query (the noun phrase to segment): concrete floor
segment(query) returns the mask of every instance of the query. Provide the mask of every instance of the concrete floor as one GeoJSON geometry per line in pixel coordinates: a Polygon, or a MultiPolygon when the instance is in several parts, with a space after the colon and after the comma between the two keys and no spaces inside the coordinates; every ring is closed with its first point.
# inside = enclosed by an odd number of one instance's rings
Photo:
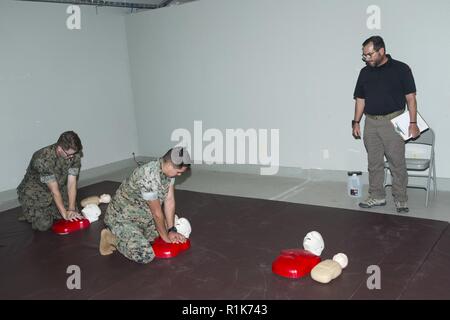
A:
{"type": "MultiPolygon", "coordinates": [[[[397,214],[388,186],[387,191],[387,205],[383,207],[377,207],[370,209],[362,209],[357,204],[364,198],[354,198],[347,196],[347,182],[323,181],[313,181],[304,179],[273,176],[265,176],[249,174],[221,172],[206,170],[197,170],[193,169],[188,176],[177,178],[176,189],[237,196],[300,203],[357,210],[363,213],[368,211],[386,214],[397,214]]],[[[425,199],[426,191],[422,189],[408,188],[409,203],[410,213],[404,213],[400,215],[437,220],[450,221],[450,192],[438,192],[437,199],[430,198],[429,208],[425,208],[425,199]]],[[[103,180],[121,181],[130,174],[133,168],[131,167],[102,177],[103,180]]],[[[368,185],[364,185],[362,197],[366,197],[368,185]]]]}

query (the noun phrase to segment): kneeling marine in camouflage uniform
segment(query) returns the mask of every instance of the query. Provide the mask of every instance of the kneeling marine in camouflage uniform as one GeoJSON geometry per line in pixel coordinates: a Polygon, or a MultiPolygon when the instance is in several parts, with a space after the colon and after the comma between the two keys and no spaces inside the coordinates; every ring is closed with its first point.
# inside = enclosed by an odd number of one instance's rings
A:
{"type": "Polygon", "coordinates": [[[65,219],[70,220],[83,217],[76,210],[77,179],[81,168],[82,145],[77,135],[73,131],[69,131],[62,134],[56,143],[36,151],[33,155],[23,179],[17,189],[18,199],[22,207],[23,215],[19,217],[19,220],[31,223],[33,229],[43,231],[50,229],[55,219],[65,219]]]}
{"type": "Polygon", "coordinates": [[[172,243],[186,242],[186,239],[174,228],[175,206],[175,194],[174,183],[175,177],[179,176],[187,170],[190,165],[190,158],[188,152],[180,146],[169,150],[162,158],[155,161],[151,161],[136,168],[128,178],[122,182],[107,208],[104,221],[108,228],[101,231],[100,254],[105,255],[111,254],[116,249],[128,259],[141,263],[148,263],[154,259],[154,252],[150,243],[159,235],[164,241],[172,243]]]}

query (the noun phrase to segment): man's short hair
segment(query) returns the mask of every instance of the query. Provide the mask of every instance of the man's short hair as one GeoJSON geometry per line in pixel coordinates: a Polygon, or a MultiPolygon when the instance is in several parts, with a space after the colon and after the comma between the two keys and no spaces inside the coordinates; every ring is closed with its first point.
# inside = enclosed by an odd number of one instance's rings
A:
{"type": "Polygon", "coordinates": [[[383,38],[379,36],[371,36],[371,37],[365,40],[362,45],[363,47],[371,43],[373,44],[373,47],[376,52],[382,48],[386,49],[385,48],[385,44],[383,38]]]}
{"type": "Polygon", "coordinates": [[[80,152],[81,154],[83,147],[81,141],[78,135],[73,131],[67,131],[63,133],[62,133],[58,139],[57,144],[57,145],[61,147],[65,150],[73,149],[76,152],[80,152]]]}
{"type": "Polygon", "coordinates": [[[179,169],[183,167],[187,167],[189,168],[191,164],[191,159],[189,154],[186,148],[180,147],[176,147],[167,151],[165,155],[162,157],[164,162],[170,161],[173,165],[175,168],[179,169]]]}

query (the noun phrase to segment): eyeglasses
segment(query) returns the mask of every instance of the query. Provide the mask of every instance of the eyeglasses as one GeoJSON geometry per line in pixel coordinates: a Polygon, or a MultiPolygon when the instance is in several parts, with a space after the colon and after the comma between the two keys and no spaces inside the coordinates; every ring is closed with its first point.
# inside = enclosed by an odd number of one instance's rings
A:
{"type": "Polygon", "coordinates": [[[362,57],[364,61],[368,59],[372,58],[373,55],[379,51],[377,50],[374,51],[366,54],[364,54],[363,52],[362,57]]]}
{"type": "Polygon", "coordinates": [[[78,152],[72,153],[74,154],[68,154],[62,147],[61,149],[65,155],[66,158],[69,159],[73,159],[74,157],[78,152]]]}

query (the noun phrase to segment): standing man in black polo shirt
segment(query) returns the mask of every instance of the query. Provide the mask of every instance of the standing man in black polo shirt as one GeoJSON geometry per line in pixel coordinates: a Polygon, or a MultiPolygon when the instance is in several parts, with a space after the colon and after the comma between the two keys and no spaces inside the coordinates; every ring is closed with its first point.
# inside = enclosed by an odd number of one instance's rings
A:
{"type": "Polygon", "coordinates": [[[352,133],[355,138],[360,138],[361,134],[360,123],[363,113],[366,115],[363,141],[368,154],[369,197],[358,205],[363,208],[370,208],[374,206],[382,206],[386,204],[386,193],[383,187],[384,175],[384,155],[389,160],[392,177],[392,192],[397,212],[408,212],[407,199],[407,191],[408,177],[405,158],[405,143],[403,139],[395,130],[390,120],[403,113],[407,104],[410,118],[409,133],[414,139],[421,134],[416,122],[417,108],[415,83],[411,70],[407,64],[393,59],[390,55],[385,53],[385,45],[383,39],[378,36],[373,36],[364,41],[362,57],[367,66],[361,69],[354,92],[355,106],[355,114],[352,123],[352,133]]]}

